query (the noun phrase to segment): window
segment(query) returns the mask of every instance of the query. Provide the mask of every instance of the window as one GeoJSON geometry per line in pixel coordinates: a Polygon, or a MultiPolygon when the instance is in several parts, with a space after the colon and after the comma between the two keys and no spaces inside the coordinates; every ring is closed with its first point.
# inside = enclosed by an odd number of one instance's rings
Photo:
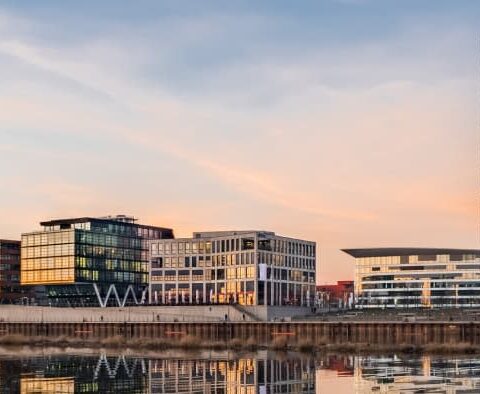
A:
{"type": "Polygon", "coordinates": [[[418,257],[418,261],[423,262],[435,261],[437,260],[437,256],[435,255],[419,255],[418,257]]]}
{"type": "Polygon", "coordinates": [[[235,268],[228,268],[227,271],[227,279],[236,279],[236,272],[235,268]]]}
{"type": "Polygon", "coordinates": [[[254,239],[248,238],[242,238],[242,250],[250,250],[254,249],[254,239]]]}
{"type": "Polygon", "coordinates": [[[157,258],[153,258],[152,261],[152,268],[163,268],[163,257],[159,257],[157,258]]]}
{"type": "Polygon", "coordinates": [[[172,270],[169,270],[165,271],[165,280],[168,281],[175,281],[176,279],[176,271],[172,270]]]}
{"type": "Polygon", "coordinates": [[[186,270],[179,270],[178,273],[178,280],[181,281],[189,281],[190,279],[190,271],[186,270]]]}
{"type": "Polygon", "coordinates": [[[272,249],[271,244],[271,240],[267,239],[265,240],[259,240],[258,243],[258,249],[261,250],[271,251],[272,249]]]}

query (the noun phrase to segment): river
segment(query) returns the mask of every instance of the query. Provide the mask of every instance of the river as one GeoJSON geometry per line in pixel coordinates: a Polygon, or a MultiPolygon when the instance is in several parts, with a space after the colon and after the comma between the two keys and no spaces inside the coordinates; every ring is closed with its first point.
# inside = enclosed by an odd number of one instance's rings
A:
{"type": "Polygon", "coordinates": [[[0,352],[0,392],[5,393],[231,393],[239,394],[264,393],[433,393],[471,393],[480,392],[480,360],[472,356],[378,355],[346,355],[338,354],[310,355],[298,353],[278,353],[267,351],[248,353],[203,351],[194,353],[173,351],[141,354],[130,351],[103,352],[95,349],[54,349],[2,348],[0,352]]]}

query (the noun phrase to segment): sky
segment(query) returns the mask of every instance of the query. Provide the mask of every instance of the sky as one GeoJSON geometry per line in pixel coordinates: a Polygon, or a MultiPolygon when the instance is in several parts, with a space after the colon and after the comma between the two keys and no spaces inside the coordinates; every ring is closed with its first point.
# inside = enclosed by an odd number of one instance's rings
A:
{"type": "Polygon", "coordinates": [[[318,242],[317,282],[321,284],[353,278],[353,261],[340,248],[398,246],[479,248],[479,185],[479,128],[480,2],[465,0],[372,0],[260,1],[108,0],[100,1],[1,0],[0,9],[0,238],[18,238],[22,232],[37,230],[42,219],[119,214],[135,215],[145,224],[173,227],[177,236],[190,236],[192,231],[258,229],[318,242]]]}

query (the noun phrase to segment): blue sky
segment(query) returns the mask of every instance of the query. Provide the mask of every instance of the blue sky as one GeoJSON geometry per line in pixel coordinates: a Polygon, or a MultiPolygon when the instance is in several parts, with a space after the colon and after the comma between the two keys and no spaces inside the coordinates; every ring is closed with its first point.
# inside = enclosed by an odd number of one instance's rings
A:
{"type": "Polygon", "coordinates": [[[39,220],[57,217],[125,213],[138,215],[144,222],[175,227],[178,236],[197,230],[262,228],[319,242],[319,282],[352,277],[352,261],[337,250],[342,247],[401,246],[478,247],[478,63],[480,2],[472,1],[387,1],[349,0],[339,1],[116,1],[4,1],[0,3],[0,176],[3,185],[0,200],[0,236],[14,238],[37,227],[39,220]]]}

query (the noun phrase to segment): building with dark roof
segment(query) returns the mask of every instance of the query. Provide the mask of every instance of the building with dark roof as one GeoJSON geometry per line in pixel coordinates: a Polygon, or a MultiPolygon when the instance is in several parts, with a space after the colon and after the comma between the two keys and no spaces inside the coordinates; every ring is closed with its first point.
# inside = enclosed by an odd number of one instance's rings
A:
{"type": "Polygon", "coordinates": [[[20,284],[20,241],[14,240],[4,240],[0,239],[0,304],[8,304],[29,303],[32,296],[32,288],[28,287],[22,287],[20,284]]]}
{"type": "Polygon", "coordinates": [[[21,256],[21,284],[43,287],[45,295],[36,301],[41,304],[56,306],[122,306],[145,302],[148,288],[149,262],[148,240],[174,238],[173,231],[167,228],[148,226],[136,223],[136,219],[124,215],[95,218],[88,217],[56,220],[41,222],[43,230],[22,235],[21,256]]]}
{"type": "Polygon", "coordinates": [[[355,258],[355,303],[357,308],[434,308],[457,307],[480,307],[480,250],[472,249],[409,248],[373,248],[369,249],[344,249],[343,251],[355,258]]]}

